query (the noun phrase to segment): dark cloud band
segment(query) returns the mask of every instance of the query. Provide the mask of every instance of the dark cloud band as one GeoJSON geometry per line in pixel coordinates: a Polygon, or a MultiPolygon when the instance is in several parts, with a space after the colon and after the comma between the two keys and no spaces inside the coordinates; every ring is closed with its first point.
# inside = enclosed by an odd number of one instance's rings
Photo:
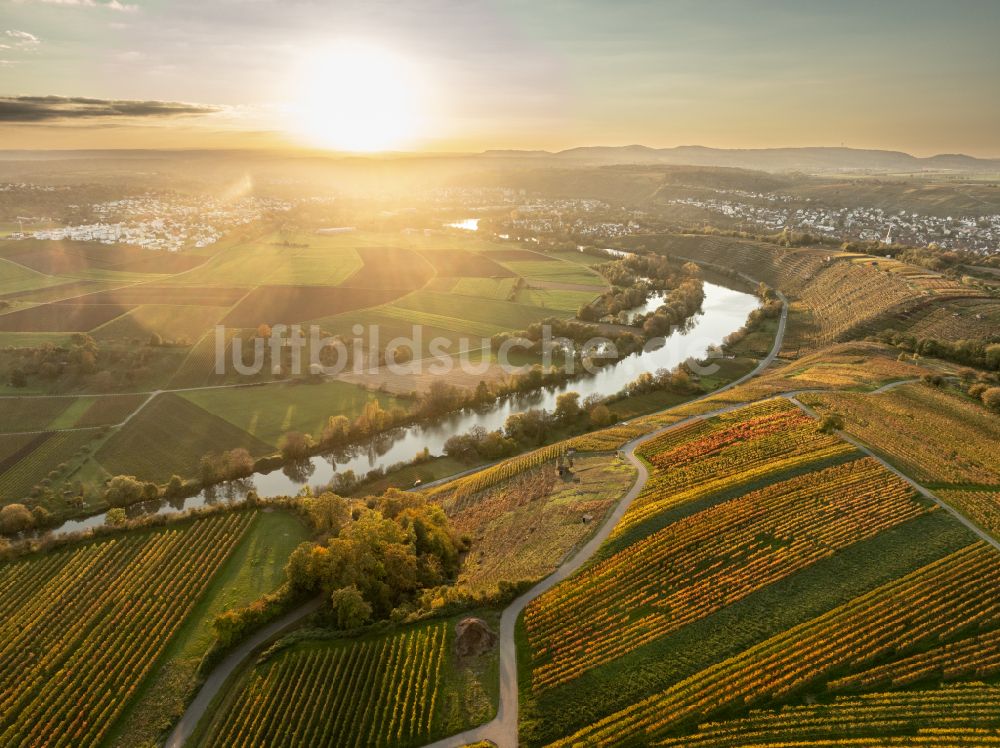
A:
{"type": "Polygon", "coordinates": [[[221,111],[220,107],[175,102],[155,101],[113,100],[78,97],[40,96],[0,96],[0,122],[21,123],[108,118],[163,118],[168,117],[212,114],[221,111]]]}

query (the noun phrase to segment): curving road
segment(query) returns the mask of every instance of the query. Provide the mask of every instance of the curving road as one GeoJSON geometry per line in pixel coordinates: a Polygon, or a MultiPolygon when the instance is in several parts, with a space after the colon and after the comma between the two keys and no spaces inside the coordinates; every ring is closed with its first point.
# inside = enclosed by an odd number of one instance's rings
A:
{"type": "Polygon", "coordinates": [[[194,699],[173,729],[165,744],[165,748],[181,748],[193,733],[199,721],[226,681],[249,656],[262,645],[280,634],[320,607],[323,602],[323,598],[316,598],[294,610],[261,629],[232,651],[208,676],[194,699]]]}
{"type": "MultiPolygon", "coordinates": [[[[516,747],[518,740],[518,686],[515,635],[516,622],[521,613],[530,602],[570,576],[583,566],[603,544],[636,497],[641,493],[649,476],[646,466],[635,454],[636,448],[668,431],[743,407],[746,403],[736,403],[702,414],[689,417],[632,440],[622,447],[623,455],[637,468],[637,478],[633,486],[590,540],[551,574],[517,598],[503,611],[500,622],[499,643],[500,660],[499,665],[500,686],[497,716],[488,723],[431,744],[428,748],[459,748],[464,745],[488,739],[501,748],[516,747]]],[[[788,302],[783,294],[778,293],[783,305],[772,349],[751,372],[721,388],[691,401],[696,402],[735,387],[758,375],[772,364],[782,346],[787,319],[788,302]]]]}
{"type": "MultiPolygon", "coordinates": [[[[706,413],[689,417],[637,438],[622,447],[623,455],[637,468],[637,479],[629,491],[589,541],[548,576],[513,601],[501,614],[499,641],[500,660],[499,665],[500,686],[498,712],[493,720],[478,727],[433,743],[429,748],[455,748],[482,740],[490,740],[502,748],[517,745],[518,723],[518,683],[514,632],[518,616],[531,601],[573,574],[592,557],[642,490],[648,478],[648,470],[634,452],[638,446],[670,430],[743,407],[746,403],[735,403],[706,413]]],[[[252,652],[315,609],[320,601],[312,601],[309,605],[292,611],[280,620],[260,631],[228,656],[209,676],[167,740],[165,748],[181,748],[189,738],[226,681],[252,652]]],[[[781,349],[787,321],[788,300],[782,293],[776,292],[783,304],[772,349],[752,371],[723,387],[687,402],[697,402],[733,388],[758,375],[771,365],[781,349]]]]}

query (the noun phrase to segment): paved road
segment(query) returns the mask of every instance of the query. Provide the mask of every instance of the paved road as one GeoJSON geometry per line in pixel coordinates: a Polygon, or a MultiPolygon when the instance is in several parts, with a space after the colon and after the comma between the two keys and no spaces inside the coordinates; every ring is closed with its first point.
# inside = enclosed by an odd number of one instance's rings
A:
{"type": "MultiPolygon", "coordinates": [[[[513,601],[501,614],[499,643],[500,661],[500,687],[498,713],[493,720],[478,727],[432,744],[431,748],[455,747],[482,740],[491,740],[502,748],[517,745],[518,711],[518,685],[514,632],[517,619],[528,603],[574,573],[592,557],[642,490],[648,478],[648,472],[634,452],[638,446],[670,430],[742,407],[746,403],[735,403],[669,425],[635,439],[622,447],[623,454],[637,469],[637,479],[630,490],[591,539],[550,575],[513,601]]],[[[166,743],[166,748],[180,748],[189,737],[222,686],[243,660],[262,644],[315,609],[303,607],[288,614],[285,618],[261,631],[236,650],[211,673],[166,743]]],[[[697,402],[735,387],[758,375],[772,364],[781,348],[786,327],[788,300],[778,292],[783,305],[772,349],[752,371],[725,386],[691,401],[697,402]]],[[[319,605],[316,600],[309,605],[319,605]]]]}
{"type": "MultiPolygon", "coordinates": [[[[516,746],[518,741],[518,685],[515,640],[514,636],[517,619],[530,602],[573,574],[587,562],[605,541],[633,501],[642,491],[648,478],[648,470],[635,453],[636,448],[668,431],[679,428],[690,423],[744,407],[745,403],[736,403],[702,414],[689,417],[632,440],[621,449],[624,455],[636,468],[638,474],[635,483],[608,518],[591,539],[550,575],[514,600],[502,613],[499,632],[500,680],[499,702],[497,715],[491,722],[431,744],[428,748],[455,748],[482,740],[489,740],[503,748],[516,746]]],[[[772,364],[781,348],[786,327],[788,303],[785,297],[779,293],[783,306],[772,349],[752,371],[722,388],[698,398],[693,403],[737,386],[759,374],[772,364]]]]}
{"type": "Polygon", "coordinates": [[[318,609],[323,602],[322,598],[317,598],[304,605],[299,607],[260,630],[231,652],[211,673],[206,679],[198,693],[178,722],[165,744],[165,748],[181,748],[190,737],[207,709],[226,681],[247,658],[259,647],[300,621],[304,617],[318,609]]]}

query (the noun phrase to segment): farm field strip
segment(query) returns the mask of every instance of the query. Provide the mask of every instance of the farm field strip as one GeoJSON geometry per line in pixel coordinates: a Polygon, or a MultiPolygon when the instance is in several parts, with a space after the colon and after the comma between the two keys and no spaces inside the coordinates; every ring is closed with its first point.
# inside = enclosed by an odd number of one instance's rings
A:
{"type": "MultiPolygon", "coordinates": [[[[5,637],[0,652],[0,740],[6,745],[90,746],[100,744],[156,662],[164,648],[206,588],[213,575],[245,533],[254,516],[248,511],[195,520],[189,526],[91,543],[53,554],[65,561],[49,575],[31,598],[4,620],[5,637]]],[[[44,559],[33,563],[51,563],[44,559]]]]}
{"type": "Polygon", "coordinates": [[[440,686],[442,664],[447,655],[448,625],[442,622],[371,640],[328,645],[314,644],[279,653],[262,671],[254,671],[205,744],[212,746],[252,746],[264,744],[290,746],[334,745],[349,746],[408,746],[424,744],[431,736],[440,686]]]}
{"type": "Polygon", "coordinates": [[[908,652],[926,643],[946,639],[973,627],[1000,624],[1000,610],[992,594],[1000,580],[1000,556],[984,542],[977,542],[957,552],[721,662],[565,738],[553,742],[554,747],[580,744],[607,745],[626,740],[649,742],[733,706],[756,706],[787,698],[806,687],[812,688],[838,670],[865,668],[888,652],[908,652]]]}
{"type": "Polygon", "coordinates": [[[866,458],[800,476],[765,487],[683,519],[601,561],[529,605],[524,618],[533,654],[532,685],[536,691],[556,686],[716,611],[843,548],[928,511],[928,506],[914,500],[914,490],[870,459],[866,458]]]}
{"type": "Polygon", "coordinates": [[[84,446],[93,439],[93,433],[88,431],[61,431],[53,433],[42,441],[30,452],[22,456],[16,463],[0,474],[0,496],[16,499],[21,499],[27,496],[35,484],[42,480],[53,467],[69,460],[84,446]]]}

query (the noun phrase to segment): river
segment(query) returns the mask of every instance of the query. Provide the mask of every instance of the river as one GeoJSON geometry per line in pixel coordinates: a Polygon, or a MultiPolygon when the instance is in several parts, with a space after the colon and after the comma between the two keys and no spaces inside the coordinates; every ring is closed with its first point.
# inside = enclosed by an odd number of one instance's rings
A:
{"type": "MultiPolygon", "coordinates": [[[[185,499],[143,502],[126,508],[127,515],[131,518],[153,513],[170,513],[217,502],[242,500],[251,489],[262,497],[296,495],[304,486],[326,486],[337,472],[351,470],[360,477],[372,469],[410,460],[426,447],[432,455],[440,455],[448,438],[479,426],[489,430],[501,428],[510,414],[533,408],[554,409],[558,395],[567,391],[577,391],[582,399],[592,394],[610,395],[619,391],[642,372],[674,367],[685,360],[704,358],[710,347],[721,343],[724,337],[744,324],[750,312],[758,306],[758,299],[751,294],[706,281],[704,285],[705,297],[701,312],[693,317],[684,329],[676,331],[658,348],[631,355],[592,374],[560,386],[502,399],[487,410],[465,410],[443,418],[431,424],[408,426],[377,438],[371,444],[338,454],[316,456],[296,468],[260,473],[232,484],[219,486],[185,499]]],[[[56,534],[75,532],[104,524],[106,515],[98,514],[83,519],[69,520],[51,531],[56,534]]]]}

